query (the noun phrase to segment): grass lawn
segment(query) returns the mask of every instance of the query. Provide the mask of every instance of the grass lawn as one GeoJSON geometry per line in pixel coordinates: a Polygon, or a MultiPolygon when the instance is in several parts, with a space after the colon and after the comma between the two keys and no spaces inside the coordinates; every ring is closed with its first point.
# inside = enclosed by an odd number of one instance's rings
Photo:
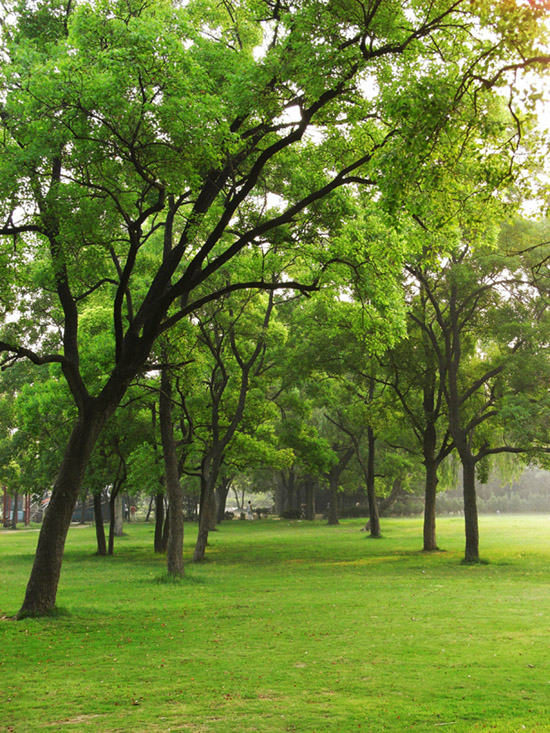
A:
{"type": "MultiPolygon", "coordinates": [[[[371,540],[359,531],[362,521],[349,520],[334,528],[322,523],[276,521],[228,522],[211,537],[207,563],[187,566],[187,577],[180,583],[163,583],[164,559],[153,554],[153,526],[128,525],[111,558],[96,558],[93,527],[70,529],[57,603],[68,612],[55,619],[0,620],[0,731],[24,732],[53,729],[65,731],[420,731],[550,731],[550,518],[546,516],[505,516],[481,517],[481,548],[488,565],[462,566],[463,519],[449,517],[438,521],[438,539],[445,552],[421,554],[421,519],[383,520],[383,540],[371,540]]],[[[31,565],[38,532],[20,530],[0,535],[0,616],[9,616],[19,610],[31,565]]],[[[186,556],[191,556],[197,528],[187,527],[186,556]]]]}

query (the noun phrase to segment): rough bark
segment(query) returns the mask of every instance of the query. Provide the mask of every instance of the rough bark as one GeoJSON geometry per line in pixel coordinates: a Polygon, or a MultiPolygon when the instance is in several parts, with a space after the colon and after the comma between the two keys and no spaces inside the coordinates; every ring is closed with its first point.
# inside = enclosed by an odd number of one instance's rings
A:
{"type": "Polygon", "coordinates": [[[94,516],[96,536],[97,546],[97,555],[103,556],[107,555],[107,550],[102,511],[102,498],[101,494],[94,494],[93,498],[94,510],[94,516]]]}
{"type": "Polygon", "coordinates": [[[91,412],[83,411],[73,428],[43,521],[33,565],[22,606],[18,613],[18,618],[45,615],[55,610],[56,594],[61,570],[64,547],[72,516],[80,490],[85,470],[98,435],[103,424],[102,416],[91,412]]]}
{"type": "Polygon", "coordinates": [[[165,484],[170,507],[167,552],[167,573],[172,576],[184,576],[183,552],[184,528],[184,515],[183,494],[179,478],[177,448],[173,430],[172,413],[172,386],[170,374],[166,368],[161,371],[161,386],[159,402],[159,419],[164,460],[165,478],[165,484]]]}

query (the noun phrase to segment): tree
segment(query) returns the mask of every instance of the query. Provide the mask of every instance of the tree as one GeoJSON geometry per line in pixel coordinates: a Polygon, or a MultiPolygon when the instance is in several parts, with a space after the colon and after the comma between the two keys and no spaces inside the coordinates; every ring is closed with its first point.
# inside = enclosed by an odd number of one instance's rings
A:
{"type": "MultiPolygon", "coordinates": [[[[290,247],[307,230],[316,248],[323,245],[324,218],[332,203],[354,194],[355,186],[367,187],[396,211],[437,159],[437,141],[458,113],[472,120],[460,141],[487,153],[491,148],[483,138],[503,131],[475,121],[485,99],[479,92],[505,82],[504,68],[541,63],[534,39],[542,7],[498,5],[488,11],[471,4],[440,1],[412,11],[407,5],[326,3],[319,0],[293,3],[244,2],[234,14],[230,5],[198,0],[181,6],[161,0],[148,4],[112,0],[96,3],[49,0],[43,4],[15,5],[12,24],[2,27],[2,162],[0,168],[2,257],[6,275],[1,284],[3,302],[15,306],[16,318],[5,325],[0,344],[8,362],[25,357],[38,364],[58,363],[68,384],[77,414],[54,485],[20,616],[49,613],[54,607],[66,534],[85,470],[99,433],[122,399],[129,384],[144,369],[157,336],[228,290],[275,287],[259,268],[247,280],[221,288],[210,280],[249,248],[259,252],[268,235],[278,233],[281,248],[290,247]],[[82,310],[101,300],[107,292],[114,347],[103,354],[100,367],[92,377],[84,369],[80,323],[82,310]],[[36,329],[60,333],[60,348],[47,348],[36,329]],[[244,225],[234,229],[237,212],[244,225]],[[434,100],[427,114],[425,98],[434,100]]],[[[294,287],[316,287],[316,281],[294,287]]]]}
{"type": "Polygon", "coordinates": [[[448,258],[441,273],[430,272],[425,266],[410,267],[410,272],[418,279],[432,317],[422,320],[416,317],[415,322],[423,331],[436,358],[446,406],[449,432],[462,464],[466,543],[464,559],[468,562],[479,562],[479,537],[476,492],[476,470],[487,457],[501,453],[522,453],[530,449],[526,434],[519,435],[517,419],[525,419],[525,412],[515,412],[514,406],[531,401],[529,393],[538,380],[534,379],[533,385],[524,384],[523,394],[519,395],[510,377],[520,369],[524,376],[529,355],[541,347],[536,325],[545,311],[528,282],[521,261],[489,247],[473,249],[465,240],[448,258]]]}
{"type": "MultiPolygon", "coordinates": [[[[385,365],[386,376],[384,380],[394,391],[401,405],[402,418],[410,427],[420,450],[425,471],[423,543],[423,551],[437,551],[436,528],[436,499],[439,480],[438,471],[441,464],[450,454],[454,447],[449,431],[444,396],[445,364],[440,364],[429,336],[433,331],[433,315],[425,292],[421,290],[410,302],[409,318],[412,325],[407,339],[398,344],[386,354],[385,365]]],[[[409,448],[406,432],[402,431],[400,437],[401,445],[409,448]]]]}

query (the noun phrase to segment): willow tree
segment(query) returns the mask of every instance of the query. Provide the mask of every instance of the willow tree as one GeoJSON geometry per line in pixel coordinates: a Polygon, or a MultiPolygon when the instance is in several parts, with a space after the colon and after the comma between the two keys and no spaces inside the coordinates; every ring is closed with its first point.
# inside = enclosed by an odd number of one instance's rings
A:
{"type": "MultiPolygon", "coordinates": [[[[439,138],[450,125],[458,125],[462,139],[452,161],[460,157],[463,146],[478,146],[481,157],[505,149],[481,139],[494,134],[510,138],[503,126],[492,126],[483,110],[490,91],[507,80],[503,69],[541,61],[535,42],[543,5],[505,2],[492,4],[462,0],[347,2],[340,0],[244,0],[220,3],[209,0],[139,2],[135,0],[17,0],[2,23],[0,119],[2,153],[0,167],[1,300],[6,318],[0,345],[7,362],[26,357],[38,365],[57,363],[68,384],[76,409],[75,421],[53,488],[20,616],[45,614],[54,609],[66,535],[85,469],[98,436],[134,377],[144,370],[156,337],[226,290],[275,287],[259,264],[246,281],[219,288],[210,281],[245,250],[263,251],[268,239],[276,248],[292,250],[305,234],[312,257],[319,256],[319,278],[330,256],[325,234],[327,214],[337,219],[343,200],[364,187],[398,213],[426,178],[437,176],[439,138]],[[87,380],[81,369],[83,343],[79,327],[81,311],[108,294],[114,347],[98,361],[98,374],[87,380]],[[43,334],[60,334],[55,349],[43,334]]],[[[317,287],[317,280],[307,283],[284,282],[285,287],[317,287]]]]}

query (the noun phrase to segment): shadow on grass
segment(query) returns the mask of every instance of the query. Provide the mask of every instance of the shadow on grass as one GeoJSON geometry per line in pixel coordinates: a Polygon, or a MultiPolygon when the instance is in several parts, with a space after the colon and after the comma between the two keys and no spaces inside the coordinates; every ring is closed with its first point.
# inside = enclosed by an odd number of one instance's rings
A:
{"type": "Polygon", "coordinates": [[[177,576],[166,573],[164,573],[154,578],[149,582],[162,585],[184,585],[203,584],[206,582],[202,577],[186,574],[182,576],[177,576]]]}
{"type": "Polygon", "coordinates": [[[486,559],[481,558],[473,559],[469,559],[463,558],[460,563],[462,565],[468,566],[472,566],[489,565],[490,561],[486,559]]]}
{"type": "Polygon", "coordinates": [[[71,612],[67,609],[63,607],[59,607],[55,607],[42,612],[38,612],[34,613],[30,612],[23,612],[12,617],[11,620],[21,621],[26,620],[35,620],[39,621],[45,619],[52,619],[67,618],[71,616],[71,612]]]}

